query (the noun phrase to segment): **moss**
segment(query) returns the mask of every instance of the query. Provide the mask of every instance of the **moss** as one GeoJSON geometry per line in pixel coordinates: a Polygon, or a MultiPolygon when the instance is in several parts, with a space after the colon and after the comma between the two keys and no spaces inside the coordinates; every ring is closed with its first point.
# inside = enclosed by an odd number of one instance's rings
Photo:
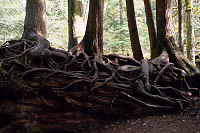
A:
{"type": "Polygon", "coordinates": [[[27,117],[29,119],[31,118],[26,114],[32,109],[34,108],[32,106],[22,105],[17,105],[17,107],[19,111],[19,113],[18,113],[13,117],[16,119],[27,117]]]}
{"type": "Polygon", "coordinates": [[[185,10],[188,11],[192,11],[193,9],[193,5],[191,0],[186,0],[185,3],[185,10]]]}
{"type": "Polygon", "coordinates": [[[28,133],[42,133],[41,129],[34,127],[29,129],[28,128],[28,133]]]}
{"type": "Polygon", "coordinates": [[[17,85],[22,86],[23,84],[23,80],[15,75],[13,72],[10,76],[11,80],[17,84],[17,85]]]}
{"type": "Polygon", "coordinates": [[[1,80],[4,79],[4,80],[7,79],[8,75],[9,74],[0,67],[0,74],[1,78],[0,76],[1,80]]]}
{"type": "Polygon", "coordinates": [[[24,61],[25,61],[25,65],[29,65],[30,61],[28,57],[27,56],[23,57],[25,58],[24,61]]]}

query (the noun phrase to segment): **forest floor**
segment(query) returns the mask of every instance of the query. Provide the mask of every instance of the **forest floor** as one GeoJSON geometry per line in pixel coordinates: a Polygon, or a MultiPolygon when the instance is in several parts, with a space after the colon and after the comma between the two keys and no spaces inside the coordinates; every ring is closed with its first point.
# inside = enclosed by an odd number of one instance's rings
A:
{"type": "Polygon", "coordinates": [[[155,111],[154,112],[142,115],[133,116],[125,118],[110,119],[108,118],[93,125],[89,125],[89,132],[92,133],[200,133],[200,114],[199,107],[200,109],[200,104],[198,101],[196,115],[194,115],[195,108],[194,107],[191,102],[192,98],[188,98],[191,100],[189,100],[191,104],[188,108],[183,111],[179,112],[155,111]]]}
{"type": "Polygon", "coordinates": [[[33,105],[33,101],[26,99],[23,103],[17,102],[17,103],[9,101],[0,101],[0,133],[55,133],[200,133],[200,117],[199,104],[198,102],[197,115],[193,116],[192,114],[194,110],[190,108],[180,112],[169,112],[155,111],[151,113],[131,116],[116,117],[116,118],[103,115],[101,116],[91,117],[91,114],[84,113],[78,112],[59,112],[55,110],[49,109],[44,106],[38,106],[41,105],[40,100],[34,99],[35,103],[33,105]]]}
{"type": "Polygon", "coordinates": [[[161,114],[163,113],[159,114],[155,114],[143,116],[139,116],[134,118],[121,119],[109,121],[105,122],[97,127],[89,129],[91,133],[200,133],[200,119],[192,116],[190,116],[187,114],[174,113],[172,114],[167,113],[161,114]]]}

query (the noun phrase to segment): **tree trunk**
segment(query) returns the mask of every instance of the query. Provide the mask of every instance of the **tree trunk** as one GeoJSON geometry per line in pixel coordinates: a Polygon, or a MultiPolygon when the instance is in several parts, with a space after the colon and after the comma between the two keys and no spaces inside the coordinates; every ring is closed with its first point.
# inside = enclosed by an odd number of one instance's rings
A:
{"type": "Polygon", "coordinates": [[[90,0],[89,7],[89,12],[87,24],[85,34],[83,40],[76,46],[70,49],[69,52],[71,54],[75,54],[77,55],[79,53],[84,52],[89,55],[95,55],[96,57],[100,55],[99,54],[103,52],[103,14],[104,0],[90,0]]]}
{"type": "Polygon", "coordinates": [[[140,44],[138,32],[137,27],[135,15],[135,12],[133,0],[126,0],[127,16],[128,20],[128,24],[130,36],[131,44],[132,48],[133,56],[136,60],[142,60],[143,58],[143,56],[140,44]]]}
{"type": "Polygon", "coordinates": [[[167,51],[168,52],[170,61],[174,63],[177,67],[181,68],[186,71],[188,75],[191,75],[196,73],[199,72],[199,69],[194,66],[183,54],[179,49],[176,44],[176,43],[175,39],[173,35],[172,16],[172,5],[171,0],[157,0],[156,2],[156,6],[160,8],[157,8],[157,16],[158,14],[157,23],[157,40],[160,42],[159,45],[162,45],[167,51]]]}
{"type": "Polygon", "coordinates": [[[195,63],[195,52],[194,37],[194,22],[193,7],[193,1],[191,0],[186,0],[185,3],[186,10],[185,8],[186,14],[186,31],[187,35],[186,44],[187,53],[187,57],[194,65],[195,63]]]}
{"type": "Polygon", "coordinates": [[[68,0],[68,24],[69,34],[69,38],[68,49],[72,48],[73,47],[79,43],[82,39],[83,38],[85,29],[84,23],[83,12],[84,14],[83,8],[83,4],[82,0],[68,0]]]}
{"type": "Polygon", "coordinates": [[[178,0],[178,30],[179,42],[178,40],[179,44],[179,48],[180,50],[184,55],[184,42],[183,27],[183,9],[182,0],[178,0]]]}
{"type": "Polygon", "coordinates": [[[145,10],[147,23],[149,35],[150,43],[151,54],[151,58],[154,58],[160,55],[160,52],[156,50],[156,47],[158,47],[156,43],[157,39],[156,38],[156,32],[153,13],[151,2],[151,0],[144,0],[145,10]]]}
{"type": "Polygon", "coordinates": [[[45,0],[27,0],[26,7],[26,15],[24,25],[24,31],[22,37],[22,39],[28,39],[36,42],[36,46],[30,49],[27,49],[26,53],[30,56],[31,64],[32,66],[36,67],[40,67],[46,62],[44,62],[47,58],[48,60],[61,61],[66,61],[70,58],[68,58],[68,54],[65,53],[67,52],[59,52],[61,51],[50,47],[50,42],[46,39],[46,9],[45,0]]]}
{"type": "Polygon", "coordinates": [[[26,7],[26,15],[24,25],[24,31],[23,36],[25,36],[25,34],[31,30],[35,31],[35,33],[45,38],[46,38],[47,33],[46,26],[46,7],[45,0],[27,0],[26,7]]]}
{"type": "Polygon", "coordinates": [[[89,55],[100,54],[98,53],[103,51],[102,47],[103,49],[103,12],[104,0],[90,0],[89,7],[89,13],[87,25],[86,31],[83,40],[86,46],[85,47],[84,51],[89,55]]]}
{"type": "Polygon", "coordinates": [[[98,12],[98,21],[97,21],[99,26],[98,35],[98,46],[101,54],[103,54],[103,21],[104,7],[104,0],[100,0],[98,4],[99,7],[98,12]]]}
{"type": "Polygon", "coordinates": [[[122,12],[123,8],[122,7],[123,5],[122,0],[119,0],[119,8],[120,18],[119,16],[120,21],[120,25],[123,25],[123,16],[122,12]]]}
{"type": "Polygon", "coordinates": [[[162,10],[165,10],[165,6],[164,2],[162,5],[163,0],[159,1],[160,0],[156,0],[156,18],[157,34],[157,40],[156,45],[157,43],[155,50],[157,54],[161,54],[163,50],[162,45],[163,47],[163,43],[165,36],[165,30],[163,26],[162,28],[163,24],[164,24],[166,23],[164,17],[166,16],[162,16],[163,14],[162,15],[162,10]]]}

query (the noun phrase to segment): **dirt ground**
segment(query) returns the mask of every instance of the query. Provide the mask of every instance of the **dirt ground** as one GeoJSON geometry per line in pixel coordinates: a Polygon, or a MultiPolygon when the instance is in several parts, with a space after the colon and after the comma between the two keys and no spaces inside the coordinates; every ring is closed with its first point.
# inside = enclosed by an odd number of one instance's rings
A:
{"type": "MultiPolygon", "coordinates": [[[[200,117],[198,118],[199,115],[192,116],[193,109],[186,112],[169,113],[169,112],[165,113],[161,112],[154,112],[150,114],[143,115],[137,116],[112,118],[112,119],[108,117],[102,116],[103,120],[91,119],[84,114],[76,113],[52,113],[44,112],[39,108],[35,108],[36,111],[32,112],[29,112],[31,108],[27,106],[21,105],[17,105],[11,102],[7,102],[0,104],[0,133],[200,133],[200,117]],[[12,112],[17,112],[17,109],[21,106],[23,106],[19,109],[23,109],[17,116],[12,112]],[[29,114],[26,115],[27,110],[29,114]],[[14,118],[10,117],[14,116],[14,118]]],[[[200,115],[200,111],[198,110],[198,111],[200,115]]]]}
{"type": "Polygon", "coordinates": [[[100,127],[94,129],[90,129],[90,131],[88,132],[95,133],[200,133],[200,118],[186,114],[177,113],[173,114],[168,114],[164,113],[166,114],[153,115],[141,116],[133,118],[122,119],[118,120],[114,120],[106,122],[101,126],[98,126],[100,127]]]}
{"type": "Polygon", "coordinates": [[[142,113],[142,115],[126,116],[114,118],[108,117],[104,115],[100,116],[94,117],[88,114],[77,112],[57,112],[56,110],[48,109],[45,105],[44,107],[36,106],[39,103],[35,103],[34,106],[27,103],[34,103],[26,100],[26,103],[16,103],[9,101],[0,101],[0,133],[200,133],[200,103],[199,101],[195,109],[191,101],[191,106],[184,110],[184,111],[173,113],[172,112],[152,111],[147,114],[142,113]],[[195,110],[197,112],[193,115],[195,110]]]}

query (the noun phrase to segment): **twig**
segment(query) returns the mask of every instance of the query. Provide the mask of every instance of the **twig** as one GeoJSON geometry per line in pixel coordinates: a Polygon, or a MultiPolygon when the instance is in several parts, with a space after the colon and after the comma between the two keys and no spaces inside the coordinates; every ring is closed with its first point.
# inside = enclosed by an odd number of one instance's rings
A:
{"type": "Polygon", "coordinates": [[[75,61],[75,56],[73,55],[71,55],[72,58],[70,62],[64,65],[64,70],[66,70],[68,66],[72,65],[75,61]]]}
{"type": "Polygon", "coordinates": [[[26,77],[25,76],[34,72],[45,71],[49,72],[53,72],[56,71],[51,69],[45,68],[34,68],[32,69],[27,71],[20,74],[18,74],[18,76],[22,75],[21,79],[22,78],[26,77]]]}
{"type": "Polygon", "coordinates": [[[117,95],[116,97],[112,99],[111,104],[111,106],[110,104],[112,111],[113,109],[113,112],[117,114],[122,114],[116,111],[115,110],[113,106],[114,101],[121,95],[117,95]]]}
{"type": "Polygon", "coordinates": [[[54,105],[47,103],[47,101],[41,96],[40,96],[44,103],[48,106],[54,107],[54,105]]]}
{"type": "Polygon", "coordinates": [[[91,83],[89,81],[84,79],[79,79],[81,80],[74,81],[69,84],[66,86],[62,88],[55,88],[55,90],[66,90],[70,87],[77,84],[85,82],[87,83],[91,83]]]}
{"type": "Polygon", "coordinates": [[[96,82],[98,75],[98,70],[97,63],[96,62],[98,61],[93,61],[93,66],[94,74],[93,78],[91,82],[93,84],[95,82],[96,82]]]}
{"type": "Polygon", "coordinates": [[[170,65],[169,61],[161,70],[160,72],[159,70],[159,72],[155,80],[154,81],[155,86],[157,82],[160,77],[163,73],[170,65]]]}
{"type": "Polygon", "coordinates": [[[120,93],[126,96],[131,99],[132,99],[138,103],[140,103],[146,106],[156,108],[160,108],[171,109],[172,107],[167,106],[163,106],[151,104],[149,104],[137,99],[130,95],[124,92],[122,92],[120,93]]]}
{"type": "Polygon", "coordinates": [[[0,60],[0,69],[2,66],[3,60],[0,60]]]}
{"type": "Polygon", "coordinates": [[[31,51],[29,50],[33,48],[30,48],[26,50],[25,51],[18,55],[16,55],[12,57],[1,59],[0,60],[1,61],[11,60],[22,56],[28,52],[31,51]]]}

